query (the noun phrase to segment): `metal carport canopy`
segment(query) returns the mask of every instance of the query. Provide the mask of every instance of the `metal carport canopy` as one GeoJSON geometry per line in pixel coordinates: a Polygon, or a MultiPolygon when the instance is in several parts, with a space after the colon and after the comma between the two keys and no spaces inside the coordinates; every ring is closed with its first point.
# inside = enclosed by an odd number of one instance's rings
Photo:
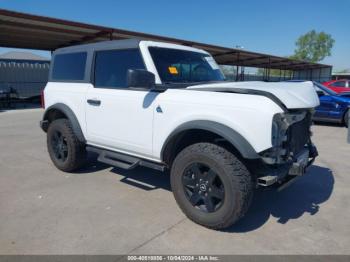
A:
{"type": "Polygon", "coordinates": [[[44,50],[52,51],[61,47],[85,43],[109,40],[136,38],[147,40],[161,41],[175,43],[203,49],[212,54],[219,64],[264,68],[271,68],[287,70],[300,70],[331,67],[330,65],[318,64],[259,53],[207,44],[167,37],[130,31],[107,27],[88,24],[53,18],[23,13],[0,9],[0,46],[5,47],[22,48],[44,50]]]}

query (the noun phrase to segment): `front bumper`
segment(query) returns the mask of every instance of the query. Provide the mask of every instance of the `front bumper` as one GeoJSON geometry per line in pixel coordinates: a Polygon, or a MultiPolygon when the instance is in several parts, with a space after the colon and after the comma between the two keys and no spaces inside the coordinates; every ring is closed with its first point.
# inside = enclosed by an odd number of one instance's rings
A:
{"type": "Polygon", "coordinates": [[[301,152],[290,161],[282,165],[270,169],[268,175],[258,177],[257,181],[257,185],[264,187],[270,186],[276,184],[279,186],[279,190],[283,189],[287,186],[291,184],[292,181],[305,174],[307,169],[314,161],[318,154],[317,148],[310,142],[301,152]]]}

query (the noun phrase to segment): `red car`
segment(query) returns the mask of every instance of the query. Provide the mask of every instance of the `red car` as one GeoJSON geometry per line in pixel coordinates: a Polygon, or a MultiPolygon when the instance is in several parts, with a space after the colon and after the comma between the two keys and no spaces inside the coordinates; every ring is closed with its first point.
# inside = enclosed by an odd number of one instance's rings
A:
{"type": "Polygon", "coordinates": [[[350,80],[346,79],[341,79],[337,80],[332,80],[327,82],[323,82],[323,86],[324,85],[331,89],[337,93],[348,92],[350,92],[350,80]]]}

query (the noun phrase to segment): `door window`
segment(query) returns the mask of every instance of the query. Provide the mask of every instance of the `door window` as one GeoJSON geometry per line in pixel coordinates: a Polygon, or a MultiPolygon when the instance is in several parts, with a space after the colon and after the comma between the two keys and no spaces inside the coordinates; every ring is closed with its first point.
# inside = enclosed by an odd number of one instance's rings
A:
{"type": "Polygon", "coordinates": [[[95,87],[100,88],[127,88],[127,73],[128,69],[145,69],[145,66],[139,50],[137,49],[128,49],[126,50],[113,50],[97,51],[95,57],[95,62],[94,81],[95,87]]]}

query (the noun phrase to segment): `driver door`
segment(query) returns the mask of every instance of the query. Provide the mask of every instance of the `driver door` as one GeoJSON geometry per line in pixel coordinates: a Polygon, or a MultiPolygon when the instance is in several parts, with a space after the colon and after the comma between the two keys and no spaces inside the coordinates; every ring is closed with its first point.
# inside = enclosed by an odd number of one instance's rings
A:
{"type": "Polygon", "coordinates": [[[146,157],[152,155],[152,144],[153,122],[154,102],[155,94],[147,90],[133,89],[127,88],[126,77],[128,69],[145,69],[139,49],[129,49],[127,50],[110,50],[98,51],[95,53],[94,72],[94,83],[89,89],[87,93],[86,117],[87,131],[87,139],[89,144],[107,148],[126,153],[131,153],[146,157]]]}

